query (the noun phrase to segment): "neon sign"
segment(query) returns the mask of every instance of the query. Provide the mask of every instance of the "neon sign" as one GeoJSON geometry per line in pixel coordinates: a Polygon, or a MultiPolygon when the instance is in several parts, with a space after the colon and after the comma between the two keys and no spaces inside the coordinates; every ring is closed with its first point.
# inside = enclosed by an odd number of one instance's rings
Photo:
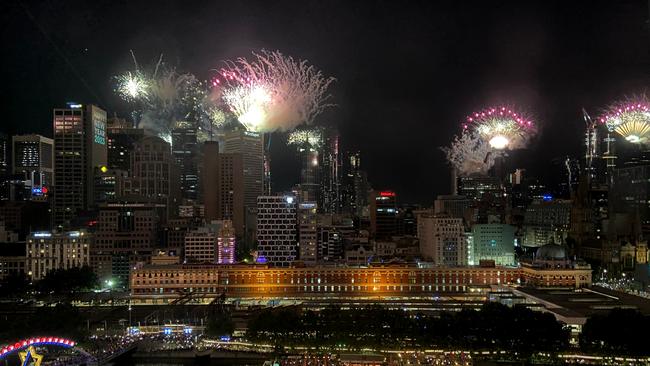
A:
{"type": "Polygon", "coordinates": [[[389,191],[382,191],[378,194],[382,197],[395,197],[395,192],[389,191]]]}
{"type": "Polygon", "coordinates": [[[52,345],[59,346],[67,348],[74,347],[77,343],[68,339],[56,337],[41,337],[39,338],[31,338],[19,341],[13,344],[4,346],[0,351],[0,359],[2,359],[8,355],[12,353],[32,346],[45,345],[52,345]]]}

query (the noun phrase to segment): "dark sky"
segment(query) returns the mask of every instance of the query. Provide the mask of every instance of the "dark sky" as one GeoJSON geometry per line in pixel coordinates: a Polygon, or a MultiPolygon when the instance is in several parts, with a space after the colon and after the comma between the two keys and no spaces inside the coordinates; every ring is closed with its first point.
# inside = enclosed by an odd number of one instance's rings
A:
{"type": "MultiPolygon", "coordinates": [[[[4,112],[0,128],[10,133],[36,132],[51,136],[51,109],[68,101],[97,102],[111,113],[126,114],[126,108],[112,93],[111,76],[131,67],[130,48],[144,64],[163,53],[167,61],[204,79],[224,59],[249,55],[251,51],[265,48],[304,58],[339,80],[332,90],[338,107],[320,116],[321,122],[338,125],[345,148],[361,150],[373,187],[395,189],[403,202],[431,203],[435,195],[448,193],[448,169],[439,147],[448,144],[466,114],[489,104],[504,103],[520,105],[535,117],[541,132],[528,151],[513,154],[514,165],[528,168],[531,174],[549,175],[551,158],[581,152],[582,106],[595,114],[613,100],[647,91],[650,70],[647,1],[483,1],[479,2],[395,1],[148,1],[104,0],[82,1],[28,1],[4,0],[0,6],[3,82],[1,99],[4,112]]],[[[290,151],[282,146],[281,136],[274,137],[273,173],[276,189],[287,189],[297,180],[298,166],[290,151]]]]}

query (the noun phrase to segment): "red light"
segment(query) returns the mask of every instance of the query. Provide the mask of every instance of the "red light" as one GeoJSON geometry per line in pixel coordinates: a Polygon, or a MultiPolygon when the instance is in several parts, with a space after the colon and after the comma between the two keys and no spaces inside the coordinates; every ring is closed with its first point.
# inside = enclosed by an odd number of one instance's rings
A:
{"type": "Polygon", "coordinates": [[[21,343],[17,342],[18,343],[15,343],[13,347],[15,348],[19,348],[21,347],[21,343]]]}
{"type": "Polygon", "coordinates": [[[46,187],[42,187],[42,192],[43,194],[47,194],[48,192],[48,188],[46,187]]]}
{"type": "Polygon", "coordinates": [[[391,191],[382,191],[378,194],[382,197],[395,197],[395,193],[391,191]]]}

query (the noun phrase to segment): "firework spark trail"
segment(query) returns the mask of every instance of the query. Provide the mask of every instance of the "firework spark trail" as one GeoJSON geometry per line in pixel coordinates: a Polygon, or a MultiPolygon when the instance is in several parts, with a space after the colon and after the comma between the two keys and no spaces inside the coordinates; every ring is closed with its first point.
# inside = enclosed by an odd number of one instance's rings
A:
{"type": "Polygon", "coordinates": [[[605,124],[610,132],[616,132],[628,141],[632,143],[647,144],[650,136],[650,103],[645,96],[639,96],[623,102],[619,102],[612,104],[599,120],[601,123],[605,124]]]}
{"type": "Polygon", "coordinates": [[[220,129],[226,121],[225,114],[220,109],[219,98],[211,97],[207,87],[193,75],[189,73],[179,73],[173,68],[166,67],[162,55],[153,66],[145,69],[141,68],[132,52],[133,63],[136,70],[116,76],[117,84],[116,90],[117,94],[134,108],[133,114],[135,123],[138,127],[149,129],[167,141],[171,140],[171,131],[179,122],[188,121],[197,128],[202,139],[213,139],[215,135],[215,130],[220,129]]]}
{"type": "Polygon", "coordinates": [[[245,58],[225,62],[225,67],[221,72],[226,90],[224,94],[224,100],[242,123],[259,131],[289,131],[302,124],[311,124],[316,117],[333,104],[328,102],[331,96],[327,91],[334,78],[325,76],[305,60],[296,61],[292,57],[284,55],[278,51],[270,52],[263,50],[258,53],[254,53],[251,61],[245,58]]]}
{"type": "Polygon", "coordinates": [[[493,166],[495,159],[500,153],[499,151],[494,151],[487,141],[476,132],[468,131],[464,131],[460,136],[456,136],[452,142],[450,147],[443,147],[442,149],[451,165],[456,169],[460,175],[468,175],[476,173],[485,174],[493,166]]]}
{"type": "Polygon", "coordinates": [[[477,132],[482,137],[495,149],[504,149],[508,148],[513,149],[525,147],[529,140],[536,132],[535,127],[532,121],[521,113],[516,111],[510,107],[501,106],[497,107],[493,107],[474,113],[467,117],[466,121],[463,125],[464,130],[472,130],[477,132]]]}
{"type": "Polygon", "coordinates": [[[308,147],[313,148],[317,150],[322,146],[323,142],[323,138],[321,129],[315,128],[308,129],[301,129],[292,131],[288,136],[287,144],[299,147],[308,147]]]}

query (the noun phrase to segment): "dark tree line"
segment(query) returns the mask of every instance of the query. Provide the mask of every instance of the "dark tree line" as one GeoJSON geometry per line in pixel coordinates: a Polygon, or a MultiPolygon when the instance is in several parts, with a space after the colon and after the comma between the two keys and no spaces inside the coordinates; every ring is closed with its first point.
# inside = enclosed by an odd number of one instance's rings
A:
{"type": "Polygon", "coordinates": [[[580,339],[580,343],[581,349],[587,352],[606,355],[619,355],[642,356],[650,355],[650,348],[647,342],[647,334],[650,327],[650,317],[645,316],[636,310],[628,309],[615,309],[606,314],[591,316],[583,327],[580,339]]]}
{"type": "Polygon", "coordinates": [[[67,294],[92,290],[99,286],[98,278],[90,266],[76,267],[68,269],[57,269],[49,271],[44,278],[31,284],[24,274],[9,276],[0,286],[0,296],[5,297],[9,297],[22,296],[30,292],[36,292],[42,294],[67,294]]]}
{"type": "Polygon", "coordinates": [[[70,304],[61,303],[54,306],[44,306],[35,308],[33,313],[9,315],[3,315],[0,318],[0,343],[19,340],[24,338],[38,336],[48,336],[67,337],[78,341],[86,335],[86,329],[85,322],[78,309],[70,304]]]}
{"type": "Polygon", "coordinates": [[[340,347],[359,349],[367,347],[382,349],[425,348],[438,347],[454,349],[478,350],[483,349],[513,351],[525,356],[537,352],[560,352],[568,347],[569,331],[550,314],[533,311],[524,307],[509,307],[495,303],[486,303],[479,311],[469,310],[442,313],[438,316],[417,314],[376,306],[347,310],[331,307],[318,312],[300,310],[291,308],[262,311],[248,323],[248,336],[253,340],[270,342],[285,346],[299,345],[325,349],[340,347]]]}

